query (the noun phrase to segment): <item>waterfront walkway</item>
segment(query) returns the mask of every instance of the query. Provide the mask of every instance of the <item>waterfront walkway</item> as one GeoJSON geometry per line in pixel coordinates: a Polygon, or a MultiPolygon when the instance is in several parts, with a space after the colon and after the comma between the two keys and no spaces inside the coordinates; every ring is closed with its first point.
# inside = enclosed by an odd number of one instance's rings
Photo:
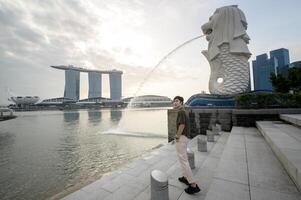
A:
{"type": "Polygon", "coordinates": [[[301,148],[299,139],[301,135],[300,127],[296,127],[285,123],[285,131],[291,133],[284,135],[279,127],[280,125],[276,123],[278,127],[278,132],[282,137],[276,137],[275,141],[270,139],[276,126],[267,121],[263,123],[259,122],[256,126],[260,129],[255,128],[233,127],[231,133],[226,132],[222,132],[220,136],[216,136],[216,142],[208,142],[208,152],[197,152],[197,137],[190,141],[189,146],[195,153],[195,168],[193,172],[202,191],[194,195],[189,195],[184,192],[185,185],[176,180],[181,174],[180,166],[177,160],[174,144],[170,143],[148,154],[115,172],[104,176],[99,180],[65,197],[64,200],[74,200],[81,199],[90,200],[94,199],[105,200],[145,200],[150,199],[150,172],[155,169],[165,172],[168,176],[169,200],[188,200],[192,199],[219,200],[243,200],[270,199],[301,200],[301,196],[297,186],[300,178],[300,172],[301,154],[297,154],[301,148]],[[272,146],[281,148],[287,155],[281,154],[282,157],[287,158],[288,162],[292,159],[293,163],[289,165],[285,163],[285,159],[279,159],[279,154],[272,152],[278,150],[272,146]],[[287,167],[293,166],[297,176],[290,178],[287,167]],[[294,153],[289,149],[282,146],[293,144],[294,153]],[[294,130],[293,134],[286,130],[294,130]]]}
{"type": "Polygon", "coordinates": [[[0,121],[3,121],[13,119],[17,117],[13,114],[13,110],[12,110],[8,108],[0,108],[0,121]]]}

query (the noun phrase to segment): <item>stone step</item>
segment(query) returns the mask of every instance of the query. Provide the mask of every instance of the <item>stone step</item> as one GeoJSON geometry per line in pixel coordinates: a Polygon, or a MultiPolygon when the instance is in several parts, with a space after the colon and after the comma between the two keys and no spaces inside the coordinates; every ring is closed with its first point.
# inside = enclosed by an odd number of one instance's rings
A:
{"type": "Polygon", "coordinates": [[[255,123],[267,142],[290,176],[300,190],[301,188],[301,129],[284,123],[279,121],[260,121],[255,123]]]}
{"type": "Polygon", "coordinates": [[[301,199],[300,193],[291,179],[290,179],[285,170],[277,159],[268,145],[262,136],[256,128],[237,127],[233,127],[223,152],[216,171],[215,171],[212,183],[208,192],[206,195],[205,200],[239,200],[262,199],[285,199],[289,200],[294,199],[301,199]]]}
{"type": "Polygon", "coordinates": [[[280,114],[280,119],[284,120],[285,121],[295,125],[301,127],[301,114],[280,114]]]}

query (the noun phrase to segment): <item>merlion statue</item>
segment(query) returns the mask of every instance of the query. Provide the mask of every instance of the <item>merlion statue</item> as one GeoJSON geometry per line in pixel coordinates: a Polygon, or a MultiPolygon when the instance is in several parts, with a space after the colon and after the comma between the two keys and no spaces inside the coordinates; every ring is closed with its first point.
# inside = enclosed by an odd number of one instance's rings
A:
{"type": "Polygon", "coordinates": [[[247,22],[244,13],[239,9],[237,5],[227,6],[216,9],[213,15],[209,18],[209,22],[206,23],[201,27],[204,34],[206,34],[206,38],[209,43],[208,46],[208,50],[202,52],[209,62],[211,70],[209,85],[209,90],[211,94],[226,95],[230,95],[249,91],[250,85],[250,76],[248,60],[251,54],[247,46],[250,39],[246,32],[247,26],[247,22]]]}

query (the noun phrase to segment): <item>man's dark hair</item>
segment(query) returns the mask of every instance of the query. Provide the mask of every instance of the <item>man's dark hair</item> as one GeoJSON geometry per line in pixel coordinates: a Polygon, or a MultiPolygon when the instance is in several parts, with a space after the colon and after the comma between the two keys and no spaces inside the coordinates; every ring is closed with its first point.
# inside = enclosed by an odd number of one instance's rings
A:
{"type": "Polygon", "coordinates": [[[180,96],[176,96],[176,98],[175,96],[173,100],[174,100],[178,99],[183,105],[184,99],[184,98],[180,96]]]}

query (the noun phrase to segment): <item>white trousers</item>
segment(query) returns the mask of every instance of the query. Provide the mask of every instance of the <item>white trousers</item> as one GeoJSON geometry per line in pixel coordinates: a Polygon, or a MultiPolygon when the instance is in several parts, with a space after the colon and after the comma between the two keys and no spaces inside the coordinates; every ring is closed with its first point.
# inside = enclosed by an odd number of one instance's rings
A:
{"type": "Polygon", "coordinates": [[[180,165],[182,169],[183,176],[187,179],[189,183],[194,183],[195,181],[193,177],[193,176],[189,163],[187,153],[187,147],[188,141],[189,141],[187,137],[183,135],[181,135],[179,139],[176,143],[176,148],[178,159],[180,163],[180,165]]]}

